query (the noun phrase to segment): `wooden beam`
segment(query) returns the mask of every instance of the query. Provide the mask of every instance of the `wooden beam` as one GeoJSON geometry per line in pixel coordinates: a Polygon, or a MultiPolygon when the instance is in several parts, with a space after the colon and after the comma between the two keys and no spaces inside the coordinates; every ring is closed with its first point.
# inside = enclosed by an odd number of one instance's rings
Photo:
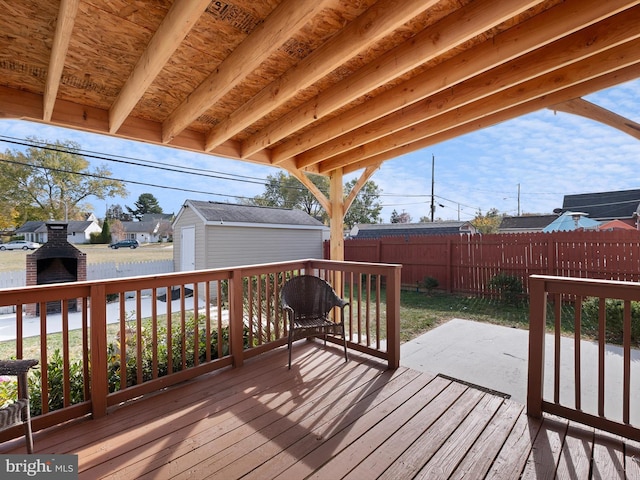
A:
{"type": "Polygon", "coordinates": [[[640,124],[606,109],[580,98],[575,98],[565,102],[553,105],[548,108],[554,111],[558,111],[581,116],[608,125],[632,136],[640,141],[640,124]]]}
{"type": "MultiPolygon", "coordinates": [[[[570,33],[595,23],[607,17],[611,3],[604,4],[598,0],[568,0],[532,18],[517,27],[501,33],[492,39],[456,56],[353,109],[347,111],[318,126],[284,143],[273,148],[273,162],[277,163],[353,130],[374,120],[425,98],[490,69],[514,59],[523,54],[550,43],[570,33]]],[[[618,11],[633,2],[614,0],[618,11]]],[[[303,167],[309,163],[298,159],[297,164],[303,167]]]]}
{"type": "Polygon", "coordinates": [[[298,179],[314,196],[327,213],[330,218],[332,215],[332,206],[330,201],[320,189],[310,180],[308,176],[301,171],[297,169],[287,169],[287,171],[298,179]]]}
{"type": "MultiPolygon", "coordinates": [[[[293,133],[297,130],[316,121],[385,83],[400,76],[513,16],[540,2],[536,0],[510,0],[498,2],[490,0],[481,0],[467,5],[448,16],[359,70],[349,77],[311,99],[273,124],[254,135],[243,143],[243,151],[247,154],[257,151],[293,133]]],[[[274,159],[276,164],[285,158],[279,156],[274,159]]]]}
{"type": "MultiPolygon", "coordinates": [[[[278,107],[353,57],[433,5],[438,0],[381,0],[376,3],[341,31],[272,83],[213,128],[207,135],[206,150],[211,149],[233,136],[278,107]]],[[[256,152],[255,151],[242,151],[245,156],[256,152]]]]}
{"type": "Polygon", "coordinates": [[[479,75],[348,133],[322,145],[299,155],[296,159],[296,164],[301,168],[326,160],[331,156],[348,155],[349,150],[375,141],[453,110],[472,103],[562,67],[575,63],[613,47],[629,39],[640,38],[640,5],[573,34],[518,58],[508,63],[479,75]]]}
{"type": "Polygon", "coordinates": [[[166,119],[163,124],[163,142],[168,143],[178,134],[249,75],[276,50],[297,31],[301,28],[331,0],[284,0],[275,9],[238,47],[233,50],[230,54],[166,119]]]}
{"type": "Polygon", "coordinates": [[[70,40],[78,9],[79,4],[79,0],[61,0],[51,52],[43,99],[43,121],[50,121],[54,108],[70,40]]]}
{"type": "Polygon", "coordinates": [[[345,216],[358,194],[365,184],[381,166],[382,162],[380,163],[368,166],[362,174],[358,179],[351,190],[348,194],[346,198],[344,204],[345,216]]]}
{"type": "MultiPolygon", "coordinates": [[[[108,111],[63,100],[58,100],[51,121],[45,123],[108,136],[108,111]]],[[[5,118],[18,119],[43,123],[43,96],[36,94],[0,86],[0,119],[5,118]]],[[[204,151],[204,134],[193,130],[184,130],[168,147],[228,158],[235,159],[239,158],[240,147],[238,142],[229,140],[211,152],[204,151]]],[[[114,137],[143,142],[163,146],[161,139],[161,124],[153,121],[129,117],[114,137]]],[[[265,150],[245,160],[264,165],[271,165],[270,158],[265,150]]],[[[310,172],[317,173],[317,168],[304,169],[310,172]]],[[[287,166],[295,168],[294,162],[288,162],[287,166]]]]}
{"type": "Polygon", "coordinates": [[[352,163],[344,167],[344,174],[353,173],[363,168],[396,158],[412,152],[421,150],[446,141],[528,114],[532,113],[558,103],[617,85],[640,77],[640,63],[622,68],[605,75],[588,80],[558,91],[546,96],[540,97],[507,109],[478,118],[465,123],[460,123],[449,129],[444,130],[416,141],[352,163]]]}
{"type": "Polygon", "coordinates": [[[211,0],[191,0],[186,2],[174,2],[172,6],[151,39],[112,106],[109,113],[109,132],[113,134],[117,131],[164,66],[205,11],[211,0]]]}
{"type": "Polygon", "coordinates": [[[327,173],[334,169],[396,148],[402,145],[412,143],[420,139],[474,120],[509,108],[536,98],[545,96],[580,83],[586,79],[598,77],[640,62],[640,40],[637,39],[622,45],[568,66],[482,99],[453,111],[435,117],[429,121],[416,125],[334,157],[320,164],[320,172],[327,173]]]}

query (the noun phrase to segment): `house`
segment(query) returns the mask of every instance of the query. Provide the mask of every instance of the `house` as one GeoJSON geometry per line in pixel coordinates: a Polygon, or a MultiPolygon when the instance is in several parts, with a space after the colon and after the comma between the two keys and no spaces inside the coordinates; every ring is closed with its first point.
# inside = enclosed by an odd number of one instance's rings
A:
{"type": "Polygon", "coordinates": [[[634,190],[615,191],[569,195],[565,195],[563,203],[562,211],[584,212],[592,219],[600,221],[619,220],[630,225],[635,226],[640,210],[640,189],[632,189],[634,190]]]}
{"type": "Polygon", "coordinates": [[[499,233],[527,233],[542,232],[543,229],[559,217],[555,214],[549,214],[547,215],[534,215],[512,216],[504,216],[499,227],[499,233]]]}
{"type": "MultiPolygon", "coordinates": [[[[85,244],[90,242],[91,233],[100,233],[102,229],[94,215],[90,215],[88,220],[78,221],[71,221],[65,222],[67,225],[67,242],[74,244],[85,244]]],[[[46,243],[48,240],[46,221],[28,221],[15,231],[15,236],[23,236],[25,240],[40,243],[46,243]]]]}
{"type": "Polygon", "coordinates": [[[323,258],[323,237],[329,229],[321,222],[300,210],[265,207],[191,200],[187,200],[177,215],[173,225],[174,233],[174,267],[176,271],[194,270],[310,258],[323,258]]]}
{"type": "Polygon", "coordinates": [[[120,222],[122,226],[124,239],[136,240],[140,243],[153,243],[161,241],[162,237],[161,230],[161,222],[157,220],[152,220],[150,221],[124,221],[120,222]]]}
{"type": "Polygon", "coordinates": [[[442,221],[444,222],[416,223],[401,223],[379,224],[359,224],[351,230],[351,237],[358,239],[371,239],[390,236],[404,236],[431,235],[472,234],[478,233],[476,229],[470,222],[464,221],[442,221]]]}

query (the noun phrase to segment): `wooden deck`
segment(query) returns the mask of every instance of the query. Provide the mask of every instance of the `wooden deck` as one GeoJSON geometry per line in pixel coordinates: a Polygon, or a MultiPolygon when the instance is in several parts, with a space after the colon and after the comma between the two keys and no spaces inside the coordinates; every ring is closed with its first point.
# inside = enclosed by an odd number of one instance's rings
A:
{"type": "MultiPolygon", "coordinates": [[[[241,368],[217,372],[119,408],[103,418],[78,422],[35,434],[35,453],[78,453],[81,478],[157,478],[282,479],[323,478],[328,479],[487,478],[505,479],[530,478],[626,478],[640,478],[640,452],[639,445],[557,419],[533,420],[524,415],[524,406],[502,397],[446,378],[402,368],[389,372],[382,363],[351,352],[351,360],[346,364],[338,349],[302,341],[294,346],[294,365],[287,371],[287,349],[280,349],[251,360],[241,368]]],[[[0,453],[23,453],[23,439],[0,445],[0,453]]]]}

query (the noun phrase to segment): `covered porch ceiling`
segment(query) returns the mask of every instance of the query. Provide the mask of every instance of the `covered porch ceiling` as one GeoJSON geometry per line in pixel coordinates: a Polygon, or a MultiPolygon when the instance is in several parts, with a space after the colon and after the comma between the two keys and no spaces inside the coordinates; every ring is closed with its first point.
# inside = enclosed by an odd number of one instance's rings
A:
{"type": "Polygon", "coordinates": [[[268,0],[190,1],[148,0],[0,0],[0,118],[20,118],[284,168],[294,173],[347,174],[364,168],[375,169],[384,161],[543,108],[569,111],[608,122],[638,137],[640,126],[579,100],[581,96],[640,77],[640,1],[606,0],[268,0]]]}

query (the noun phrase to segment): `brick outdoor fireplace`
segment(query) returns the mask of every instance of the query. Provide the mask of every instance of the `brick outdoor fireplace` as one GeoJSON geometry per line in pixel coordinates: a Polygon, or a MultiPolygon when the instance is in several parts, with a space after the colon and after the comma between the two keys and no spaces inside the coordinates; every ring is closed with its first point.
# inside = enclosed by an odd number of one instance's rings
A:
{"type": "MultiPolygon", "coordinates": [[[[26,256],[26,286],[79,281],[84,281],[87,277],[86,255],[67,241],[67,222],[47,222],[47,242],[32,254],[26,256]]],[[[62,309],[61,302],[47,302],[46,313],[60,313],[62,309]]],[[[69,311],[76,311],[82,308],[82,298],[69,300],[69,311]]],[[[26,305],[26,315],[38,315],[40,304],[26,305]]]]}

